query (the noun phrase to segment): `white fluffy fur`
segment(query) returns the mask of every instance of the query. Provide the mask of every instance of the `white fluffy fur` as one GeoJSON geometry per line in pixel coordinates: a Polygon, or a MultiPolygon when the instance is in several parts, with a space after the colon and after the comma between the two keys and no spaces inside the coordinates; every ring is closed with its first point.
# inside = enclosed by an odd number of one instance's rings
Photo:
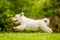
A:
{"type": "Polygon", "coordinates": [[[40,20],[35,20],[25,17],[23,12],[22,12],[19,14],[15,15],[15,17],[13,17],[13,21],[19,20],[18,21],[22,24],[16,27],[12,27],[15,29],[22,30],[26,29],[24,30],[29,30],[36,31],[40,29],[41,29],[45,32],[47,33],[51,33],[52,31],[52,29],[48,27],[49,23],[49,19],[45,18],[40,20]],[[48,22],[45,22],[46,21],[48,22]]]}
{"type": "Polygon", "coordinates": [[[45,25],[49,25],[49,19],[47,18],[42,18],[44,19],[40,19],[42,20],[47,24],[45,25]]]}

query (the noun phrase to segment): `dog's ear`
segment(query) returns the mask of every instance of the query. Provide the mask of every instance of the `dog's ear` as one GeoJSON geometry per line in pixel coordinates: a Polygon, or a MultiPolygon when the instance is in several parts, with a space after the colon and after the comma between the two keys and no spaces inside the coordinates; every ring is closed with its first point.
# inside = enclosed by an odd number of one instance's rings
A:
{"type": "Polygon", "coordinates": [[[21,11],[20,16],[24,16],[24,12],[22,12],[21,11]]]}

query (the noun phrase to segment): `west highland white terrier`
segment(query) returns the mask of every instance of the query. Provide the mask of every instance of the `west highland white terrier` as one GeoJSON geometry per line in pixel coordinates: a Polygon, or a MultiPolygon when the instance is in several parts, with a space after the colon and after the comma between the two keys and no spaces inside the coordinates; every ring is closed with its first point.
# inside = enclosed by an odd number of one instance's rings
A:
{"type": "Polygon", "coordinates": [[[21,14],[16,14],[15,17],[12,18],[13,21],[17,21],[22,24],[16,27],[12,27],[15,29],[22,30],[28,30],[26,31],[30,30],[33,31],[37,31],[41,29],[45,32],[48,33],[52,33],[52,29],[48,27],[49,23],[49,19],[48,18],[44,18],[40,20],[35,20],[28,18],[24,16],[24,12],[19,13],[21,14]]]}

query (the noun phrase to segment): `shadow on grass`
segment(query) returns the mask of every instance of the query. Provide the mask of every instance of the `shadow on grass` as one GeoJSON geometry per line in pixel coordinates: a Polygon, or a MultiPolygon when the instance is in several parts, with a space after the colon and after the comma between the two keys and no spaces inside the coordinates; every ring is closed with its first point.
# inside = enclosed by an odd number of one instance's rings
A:
{"type": "Polygon", "coordinates": [[[12,31],[15,33],[45,33],[42,31],[33,31],[29,30],[29,31],[24,30],[22,31],[12,31]]]}

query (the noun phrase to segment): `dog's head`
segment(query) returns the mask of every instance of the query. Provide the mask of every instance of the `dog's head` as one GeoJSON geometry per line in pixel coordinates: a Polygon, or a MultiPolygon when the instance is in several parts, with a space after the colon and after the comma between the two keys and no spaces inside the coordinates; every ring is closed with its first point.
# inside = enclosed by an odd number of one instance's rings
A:
{"type": "Polygon", "coordinates": [[[16,14],[12,19],[12,21],[16,24],[17,24],[21,23],[21,19],[23,15],[24,17],[24,12],[19,13],[21,14],[16,14]]]}

